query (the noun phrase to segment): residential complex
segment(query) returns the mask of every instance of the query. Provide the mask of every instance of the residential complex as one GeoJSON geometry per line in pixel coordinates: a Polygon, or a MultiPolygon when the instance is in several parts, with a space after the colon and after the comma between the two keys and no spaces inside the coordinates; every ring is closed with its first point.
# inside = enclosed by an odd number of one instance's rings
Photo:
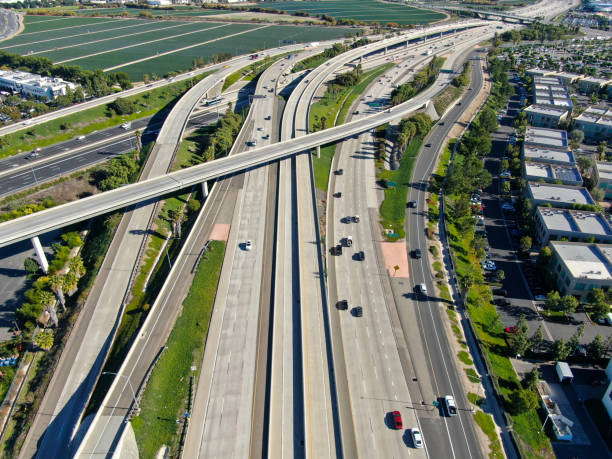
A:
{"type": "Polygon", "coordinates": [[[542,181],[550,183],[565,184],[565,185],[578,186],[582,185],[582,178],[578,169],[575,165],[562,165],[546,163],[542,163],[527,161],[523,161],[523,174],[525,179],[529,181],[542,181]]]}
{"type": "Polygon", "coordinates": [[[598,179],[598,184],[597,186],[605,191],[605,198],[608,199],[612,198],[612,163],[606,162],[597,162],[596,167],[598,179]]]}
{"type": "Polygon", "coordinates": [[[549,241],[559,240],[563,238],[573,242],[590,240],[588,241],[599,243],[612,243],[612,227],[604,215],[598,212],[554,208],[541,206],[537,208],[535,215],[535,226],[540,246],[546,245],[549,241]]]}
{"type": "Polygon", "coordinates": [[[548,244],[552,252],[551,266],[557,277],[557,282],[559,290],[562,295],[571,294],[583,299],[592,289],[599,288],[607,289],[612,287],[612,245],[589,243],[552,241],[548,244]]]}
{"type": "Polygon", "coordinates": [[[554,107],[542,105],[532,105],[524,109],[527,117],[529,124],[535,127],[551,128],[556,129],[560,123],[566,120],[568,115],[568,110],[564,108],[554,107]]]}
{"type": "Polygon", "coordinates": [[[584,132],[585,138],[594,141],[612,140],[612,110],[608,109],[591,107],[588,108],[578,117],[574,121],[576,128],[584,132]]]}
{"type": "Polygon", "coordinates": [[[549,204],[554,207],[561,207],[570,208],[579,205],[594,205],[595,202],[586,188],[574,186],[569,186],[532,182],[528,182],[527,187],[528,197],[532,200],[534,205],[538,205],[549,204]]]}
{"type": "Polygon", "coordinates": [[[523,160],[544,163],[567,165],[571,165],[575,164],[574,154],[570,150],[566,149],[545,148],[537,146],[531,146],[524,143],[522,149],[523,160]]]}
{"type": "Polygon", "coordinates": [[[525,134],[524,144],[527,146],[531,146],[546,147],[558,149],[568,149],[569,141],[566,131],[533,127],[527,127],[525,134]]]}
{"type": "Polygon", "coordinates": [[[569,94],[566,88],[558,78],[554,77],[541,77],[535,76],[533,86],[533,103],[537,105],[546,105],[566,108],[571,110],[572,104],[569,94]]]}

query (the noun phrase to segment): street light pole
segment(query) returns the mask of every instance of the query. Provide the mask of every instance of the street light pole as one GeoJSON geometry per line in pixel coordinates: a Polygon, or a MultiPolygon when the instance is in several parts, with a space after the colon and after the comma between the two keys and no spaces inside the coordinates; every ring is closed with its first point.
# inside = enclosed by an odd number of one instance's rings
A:
{"type": "Polygon", "coordinates": [[[129,385],[131,389],[133,396],[135,406],[136,410],[139,410],[139,404],[134,389],[130,380],[127,376],[118,374],[119,373],[111,372],[103,372],[102,375],[112,374],[113,375],[122,377],[126,378],[129,385]]]}

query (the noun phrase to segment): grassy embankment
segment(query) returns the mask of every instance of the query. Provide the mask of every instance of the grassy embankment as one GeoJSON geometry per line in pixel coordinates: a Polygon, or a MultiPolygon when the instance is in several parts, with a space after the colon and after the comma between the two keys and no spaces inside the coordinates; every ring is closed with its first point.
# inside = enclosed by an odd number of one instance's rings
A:
{"type": "Polygon", "coordinates": [[[134,102],[136,109],[134,113],[127,115],[118,115],[106,104],[56,119],[9,134],[5,136],[7,146],[0,151],[0,158],[8,157],[17,153],[54,144],[96,131],[119,125],[124,122],[138,119],[154,115],[163,109],[169,110],[176,102],[195,82],[200,80],[212,72],[208,72],[192,79],[171,84],[163,88],[154,89],[140,94],[125,98],[134,102]]]}
{"type": "Polygon", "coordinates": [[[176,423],[174,419],[182,419],[189,393],[190,376],[198,376],[221,269],[225,251],[225,242],[212,241],[208,250],[198,266],[191,288],[182,306],[182,311],[175,324],[167,343],[167,349],[161,357],[154,370],[142,397],[140,414],[132,422],[141,457],[154,457],[163,445],[169,445],[171,452],[175,452],[178,445],[178,432],[182,425],[176,423]],[[191,371],[191,365],[198,366],[196,372],[191,371]]]}
{"type": "MultiPolygon", "coordinates": [[[[358,83],[354,86],[341,89],[337,94],[333,94],[328,90],[322,98],[311,106],[310,113],[309,128],[311,133],[318,130],[322,118],[326,119],[326,127],[342,124],[344,121],[352,104],[365,90],[374,80],[390,68],[395,64],[386,64],[370,71],[363,73],[358,83]]],[[[330,169],[335,149],[335,145],[326,145],[321,147],[321,158],[313,158],[315,185],[320,190],[327,191],[330,169]]]]}

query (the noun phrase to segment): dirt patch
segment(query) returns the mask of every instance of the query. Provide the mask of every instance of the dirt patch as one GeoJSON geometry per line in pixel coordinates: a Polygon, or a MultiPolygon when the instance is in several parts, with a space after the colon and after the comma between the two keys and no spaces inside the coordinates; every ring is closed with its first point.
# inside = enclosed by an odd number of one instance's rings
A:
{"type": "Polygon", "coordinates": [[[381,248],[385,262],[385,264],[390,276],[398,278],[409,278],[408,260],[406,250],[406,242],[381,242],[381,248]],[[395,269],[397,266],[399,269],[395,269]]]}
{"type": "Polygon", "coordinates": [[[8,211],[23,205],[41,202],[46,199],[51,199],[59,204],[78,200],[89,195],[99,193],[98,189],[91,183],[90,173],[83,173],[79,175],[60,182],[40,190],[22,196],[17,199],[8,202],[4,201],[0,207],[0,211],[8,211]]]}
{"type": "Polygon", "coordinates": [[[227,241],[228,239],[231,224],[215,224],[212,230],[210,235],[210,239],[214,240],[223,241],[227,241]]]}

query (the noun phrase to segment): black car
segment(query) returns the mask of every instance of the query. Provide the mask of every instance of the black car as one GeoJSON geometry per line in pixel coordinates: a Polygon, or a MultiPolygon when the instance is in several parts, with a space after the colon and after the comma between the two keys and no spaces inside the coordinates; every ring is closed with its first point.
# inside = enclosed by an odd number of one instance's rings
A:
{"type": "Polygon", "coordinates": [[[507,292],[506,289],[500,288],[501,289],[497,289],[493,290],[493,294],[505,297],[507,296],[507,292]]]}
{"type": "Polygon", "coordinates": [[[352,312],[355,317],[362,317],[363,315],[363,311],[362,307],[356,307],[352,309],[352,312]]]}
{"type": "Polygon", "coordinates": [[[431,147],[431,143],[429,143],[425,144],[426,149],[427,148],[430,148],[431,147]]]}
{"type": "Polygon", "coordinates": [[[343,169],[337,169],[335,172],[336,175],[343,175],[343,169]]]}
{"type": "Polygon", "coordinates": [[[346,300],[341,300],[336,303],[336,305],[337,309],[342,310],[347,310],[348,308],[348,301],[346,300]]]}
{"type": "Polygon", "coordinates": [[[333,255],[337,256],[342,255],[342,246],[343,245],[339,244],[338,245],[331,247],[330,251],[331,255],[333,255]]]}
{"type": "Polygon", "coordinates": [[[414,259],[420,259],[422,257],[422,253],[420,249],[415,249],[412,254],[414,259]]]}
{"type": "Polygon", "coordinates": [[[407,203],[407,206],[410,208],[416,208],[417,206],[417,202],[415,201],[411,201],[407,203]]]}
{"type": "Polygon", "coordinates": [[[363,261],[365,259],[365,255],[364,251],[359,251],[356,256],[359,261],[363,261]]]}
{"type": "Polygon", "coordinates": [[[511,305],[511,302],[508,300],[504,298],[497,298],[493,301],[495,305],[502,306],[507,306],[511,305]]]}

